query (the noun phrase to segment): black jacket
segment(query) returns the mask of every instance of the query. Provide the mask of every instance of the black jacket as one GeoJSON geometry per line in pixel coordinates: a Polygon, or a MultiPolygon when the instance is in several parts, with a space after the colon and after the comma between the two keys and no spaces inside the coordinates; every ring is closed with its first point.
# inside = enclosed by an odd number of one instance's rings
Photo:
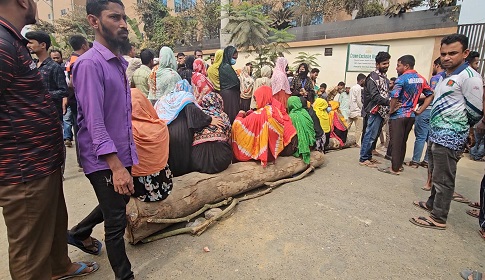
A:
{"type": "Polygon", "coordinates": [[[379,78],[377,73],[371,72],[367,77],[365,81],[363,92],[363,107],[366,114],[369,114],[375,106],[379,105],[384,106],[389,106],[391,101],[387,98],[384,98],[381,94],[376,82],[379,78]]]}

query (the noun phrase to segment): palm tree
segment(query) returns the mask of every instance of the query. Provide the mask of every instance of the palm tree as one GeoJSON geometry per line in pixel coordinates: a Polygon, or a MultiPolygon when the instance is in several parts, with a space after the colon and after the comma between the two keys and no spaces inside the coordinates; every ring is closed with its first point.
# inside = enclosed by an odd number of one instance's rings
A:
{"type": "Polygon", "coordinates": [[[247,3],[244,3],[236,7],[228,5],[223,8],[227,13],[225,17],[230,21],[228,23],[224,28],[226,32],[230,34],[230,42],[239,49],[246,51],[252,51],[258,47],[268,43],[268,34],[270,30],[268,17],[262,13],[262,6],[259,5],[253,6],[247,3]]]}
{"type": "Polygon", "coordinates": [[[305,63],[308,64],[310,70],[315,67],[320,67],[320,66],[317,62],[317,57],[321,55],[320,53],[313,54],[309,54],[305,52],[301,52],[297,53],[300,54],[295,58],[294,65],[296,69],[301,63],[305,63]]]}
{"type": "Polygon", "coordinates": [[[283,30],[289,28],[293,26],[292,22],[295,20],[295,15],[294,8],[292,7],[287,7],[289,8],[278,9],[276,10],[272,10],[269,16],[270,16],[271,23],[270,26],[278,30],[283,30]]]}

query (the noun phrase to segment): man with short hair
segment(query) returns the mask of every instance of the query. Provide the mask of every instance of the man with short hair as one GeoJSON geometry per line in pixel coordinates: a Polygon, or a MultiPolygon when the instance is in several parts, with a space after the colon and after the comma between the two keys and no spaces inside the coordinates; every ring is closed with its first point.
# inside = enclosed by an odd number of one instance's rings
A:
{"type": "Polygon", "coordinates": [[[472,68],[476,71],[478,72],[479,68],[479,58],[480,54],[476,51],[470,51],[470,53],[466,59],[466,61],[469,65],[472,68]]]}
{"type": "Polygon", "coordinates": [[[362,100],[362,93],[363,87],[366,77],[364,74],[360,73],[357,77],[357,84],[350,88],[350,102],[349,106],[350,110],[349,115],[348,129],[350,129],[355,122],[355,134],[357,146],[360,141],[361,143],[362,125],[363,127],[362,109],[363,105],[362,100]]]}
{"type": "Polygon", "coordinates": [[[62,99],[67,96],[67,85],[63,69],[52,59],[50,57],[47,50],[50,48],[51,42],[50,36],[46,32],[40,31],[32,31],[26,33],[26,38],[30,41],[27,45],[31,52],[38,57],[37,67],[38,67],[44,82],[51,96],[57,110],[59,119],[62,120],[63,115],[62,104],[62,99]]]}
{"type": "Polygon", "coordinates": [[[314,87],[316,93],[319,89],[319,87],[316,81],[320,72],[321,71],[317,68],[312,68],[312,70],[310,72],[310,80],[311,80],[314,87]]]}
{"type": "Polygon", "coordinates": [[[341,81],[342,82],[339,82],[337,86],[332,89],[328,94],[327,100],[330,101],[338,101],[339,96],[345,89],[345,82],[341,81]]]}
{"type": "Polygon", "coordinates": [[[104,222],[106,247],[109,260],[116,279],[134,279],[130,261],[127,256],[123,237],[127,223],[126,218],[126,205],[134,191],[133,179],[130,173],[132,165],[139,164],[133,138],[131,116],[131,97],[129,83],[126,73],[128,63],[121,55],[120,49],[129,44],[125,10],[121,0],[88,0],[86,6],[88,22],[94,30],[95,36],[94,46],[76,61],[73,71],[73,79],[79,111],[79,126],[78,139],[84,172],[94,188],[99,204],[88,216],[68,232],[69,243],[92,254],[99,254],[101,247],[100,242],[90,236],[95,225],[104,222]]]}
{"type": "Polygon", "coordinates": [[[63,161],[62,132],[52,95],[45,86],[40,70],[36,67],[26,46],[29,42],[19,33],[25,25],[36,23],[37,6],[35,1],[0,0],[0,109],[0,148],[2,159],[0,167],[0,205],[7,229],[9,269],[12,279],[33,280],[49,280],[90,274],[99,268],[98,264],[85,262],[73,263],[69,258],[65,231],[67,227],[67,211],[63,191],[61,168],[63,161]]]}
{"type": "Polygon", "coordinates": [[[60,50],[54,49],[52,50],[50,50],[49,53],[50,57],[63,68],[64,68],[64,65],[62,53],[60,50]]]}
{"type": "Polygon", "coordinates": [[[149,87],[148,82],[149,76],[154,65],[154,58],[155,56],[153,51],[149,49],[145,49],[141,51],[140,56],[142,64],[134,73],[131,81],[132,87],[136,87],[148,98],[149,91],[149,87]]]}
{"type": "MultiPolygon", "coordinates": [[[[63,112],[65,112],[63,119],[64,142],[67,147],[72,147],[72,140],[77,137],[78,128],[77,113],[77,102],[75,96],[75,91],[72,85],[71,79],[72,77],[72,68],[75,62],[79,56],[85,53],[89,49],[89,45],[87,41],[83,36],[79,35],[74,35],[70,37],[69,42],[70,45],[74,50],[69,59],[66,65],[65,69],[69,79],[68,90],[68,94],[67,99],[63,99],[63,112]],[[74,128],[74,134],[72,133],[74,128]]],[[[79,150],[77,143],[75,144],[77,161],[79,168],[83,168],[82,167],[79,157],[79,150]]]]}
{"type": "Polygon", "coordinates": [[[214,64],[215,56],[215,54],[210,54],[210,57],[211,65],[214,64]]]}
{"type": "Polygon", "coordinates": [[[321,83],[317,92],[317,96],[319,97],[327,100],[328,95],[327,95],[326,91],[327,89],[327,85],[326,83],[322,83],[322,85],[321,83]]]}
{"type": "Polygon", "coordinates": [[[130,81],[133,75],[133,74],[142,64],[140,59],[135,57],[136,55],[136,49],[134,45],[130,43],[129,44],[123,45],[120,46],[120,52],[125,60],[128,62],[128,66],[126,70],[126,74],[129,82],[130,81]]]}
{"type": "Polygon", "coordinates": [[[392,136],[391,137],[392,144],[391,159],[392,166],[388,168],[378,169],[383,172],[396,175],[400,173],[403,164],[406,151],[407,141],[410,132],[415,122],[415,116],[421,114],[431,103],[433,99],[433,92],[424,77],[423,77],[414,70],[415,62],[415,58],[411,55],[404,55],[398,59],[396,70],[399,76],[395,82],[391,95],[390,110],[390,123],[392,136]],[[422,105],[416,111],[415,109],[422,93],[425,97],[422,105]]]}
{"type": "Polygon", "coordinates": [[[179,53],[178,53],[176,57],[177,59],[177,72],[180,69],[185,68],[185,54],[181,52],[179,53]]]}
{"type": "Polygon", "coordinates": [[[432,183],[431,194],[427,201],[415,201],[414,205],[431,213],[429,217],[414,217],[409,221],[417,226],[441,230],[446,229],[447,219],[455,187],[457,164],[466,145],[473,146],[474,138],[472,127],[483,119],[483,84],[481,76],[464,61],[469,54],[468,43],[468,37],[461,34],[454,34],[442,38],[440,52],[441,63],[446,72],[443,72],[435,89],[435,98],[431,112],[429,144],[429,169],[432,175],[432,183]]]}
{"type": "MultiPolygon", "coordinates": [[[[432,106],[428,106],[425,110],[415,117],[414,133],[416,137],[415,140],[412,160],[407,165],[417,168],[419,166],[428,167],[428,154],[424,148],[428,141],[429,133],[429,123],[431,112],[432,106]],[[424,150],[425,152],[423,161],[420,161],[424,150]]],[[[433,69],[432,76],[429,83],[432,90],[434,90],[440,78],[443,71],[440,58],[438,57],[433,64],[433,69]]],[[[422,106],[425,98],[422,93],[418,102],[419,106],[422,106]]]]}
{"type": "MultiPolygon", "coordinates": [[[[470,159],[474,161],[485,161],[484,159],[485,153],[485,131],[481,131],[480,129],[475,129],[475,138],[476,144],[472,147],[469,149],[470,155],[470,159]]],[[[471,68],[478,72],[479,68],[479,53],[475,51],[470,51],[470,53],[466,59],[467,63],[469,64],[471,68]]],[[[483,86],[485,91],[485,80],[483,86]]]]}
{"type": "Polygon", "coordinates": [[[382,123],[384,119],[389,112],[389,81],[386,74],[388,70],[391,56],[386,52],[379,52],[375,58],[376,64],[376,70],[370,73],[367,77],[364,83],[363,98],[363,106],[365,115],[362,141],[359,161],[360,165],[375,168],[377,167],[378,161],[372,158],[373,145],[380,133],[382,127],[382,123]]]}
{"type": "Polygon", "coordinates": [[[203,54],[202,50],[198,49],[194,51],[194,56],[197,58],[195,59],[201,58],[199,59],[203,59],[203,54]]]}

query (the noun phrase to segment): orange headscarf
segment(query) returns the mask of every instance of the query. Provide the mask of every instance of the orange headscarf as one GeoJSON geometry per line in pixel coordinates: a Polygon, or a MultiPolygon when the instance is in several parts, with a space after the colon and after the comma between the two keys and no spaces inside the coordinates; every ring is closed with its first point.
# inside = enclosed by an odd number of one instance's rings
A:
{"type": "Polygon", "coordinates": [[[233,149],[235,157],[241,161],[247,161],[251,159],[260,160],[263,166],[266,166],[271,154],[275,160],[284,148],[284,120],[283,116],[279,110],[271,105],[273,100],[271,87],[266,86],[262,86],[254,92],[258,110],[244,117],[239,115],[234,122],[232,127],[233,149]]]}
{"type": "Polygon", "coordinates": [[[136,177],[151,175],[164,169],[167,164],[169,152],[169,134],[167,126],[158,116],[150,101],[146,98],[140,90],[133,88],[131,89],[132,111],[132,126],[134,139],[139,160],[139,164],[132,167],[132,175],[136,177]]]}

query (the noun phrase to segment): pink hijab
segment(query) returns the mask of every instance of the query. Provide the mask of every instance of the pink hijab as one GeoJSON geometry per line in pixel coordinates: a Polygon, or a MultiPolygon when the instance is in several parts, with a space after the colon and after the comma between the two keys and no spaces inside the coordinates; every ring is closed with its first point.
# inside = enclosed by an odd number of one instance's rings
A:
{"type": "Polygon", "coordinates": [[[271,83],[273,95],[276,94],[282,90],[284,90],[286,94],[291,94],[289,82],[286,73],[286,67],[288,63],[287,59],[283,57],[278,57],[276,63],[271,80],[271,83]]]}

